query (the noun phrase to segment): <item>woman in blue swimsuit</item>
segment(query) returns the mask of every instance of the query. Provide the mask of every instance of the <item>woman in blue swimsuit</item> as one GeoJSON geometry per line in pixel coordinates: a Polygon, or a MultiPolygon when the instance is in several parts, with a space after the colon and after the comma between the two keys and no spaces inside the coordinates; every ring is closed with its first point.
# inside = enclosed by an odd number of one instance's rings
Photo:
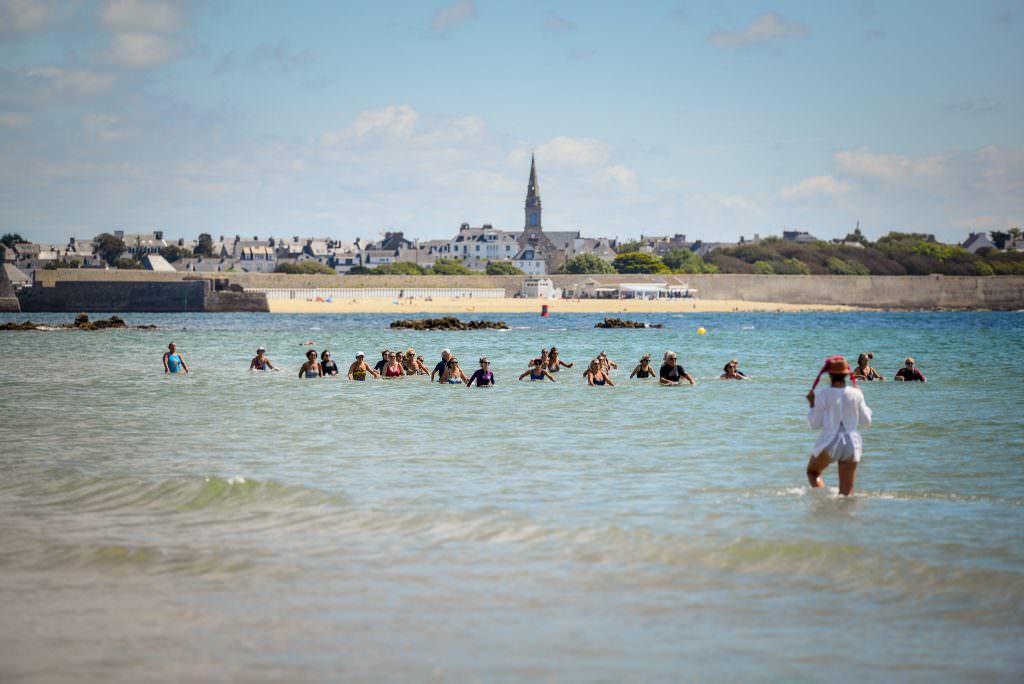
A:
{"type": "Polygon", "coordinates": [[[557,382],[550,372],[545,367],[543,358],[538,358],[533,360],[533,366],[520,375],[518,380],[521,380],[528,376],[531,381],[542,381],[549,378],[552,382],[557,382]]]}
{"type": "Polygon", "coordinates": [[[163,356],[163,365],[165,370],[165,374],[189,373],[189,369],[187,364],[184,360],[181,355],[176,352],[176,346],[174,342],[168,344],[168,351],[163,356]]]}
{"type": "Polygon", "coordinates": [[[277,370],[272,364],[269,359],[265,356],[266,348],[261,346],[256,349],[256,356],[251,361],[249,370],[263,371],[272,370],[277,370]]]}
{"type": "Polygon", "coordinates": [[[614,382],[610,378],[604,369],[599,359],[595,359],[590,362],[587,370],[585,371],[584,375],[589,386],[614,386],[614,382]]]}

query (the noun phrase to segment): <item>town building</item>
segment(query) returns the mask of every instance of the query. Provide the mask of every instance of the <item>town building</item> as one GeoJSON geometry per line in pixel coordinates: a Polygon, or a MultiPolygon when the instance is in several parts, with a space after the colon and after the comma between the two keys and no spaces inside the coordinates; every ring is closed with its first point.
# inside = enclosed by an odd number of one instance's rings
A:
{"type": "Polygon", "coordinates": [[[966,250],[972,253],[976,253],[982,249],[995,249],[995,246],[984,232],[972,232],[961,246],[966,250]]]}

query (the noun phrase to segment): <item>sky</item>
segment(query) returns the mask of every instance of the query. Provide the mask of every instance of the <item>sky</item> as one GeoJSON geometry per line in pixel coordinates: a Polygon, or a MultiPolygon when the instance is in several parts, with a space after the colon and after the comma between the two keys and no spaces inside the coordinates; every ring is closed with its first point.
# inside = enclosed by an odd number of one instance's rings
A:
{"type": "Polygon", "coordinates": [[[0,233],[16,232],[33,241],[61,243],[107,231],[164,231],[167,237],[291,235],[373,239],[392,229],[420,239],[450,238],[462,222],[520,231],[531,153],[536,155],[545,229],[621,238],[682,233],[692,240],[724,241],[802,229],[824,239],[844,235],[858,225],[872,239],[893,230],[933,233],[942,240],[960,243],[969,233],[1024,225],[1024,0],[793,2],[588,2],[456,0],[405,2],[172,2],[161,0],[0,0],[0,233]]]}

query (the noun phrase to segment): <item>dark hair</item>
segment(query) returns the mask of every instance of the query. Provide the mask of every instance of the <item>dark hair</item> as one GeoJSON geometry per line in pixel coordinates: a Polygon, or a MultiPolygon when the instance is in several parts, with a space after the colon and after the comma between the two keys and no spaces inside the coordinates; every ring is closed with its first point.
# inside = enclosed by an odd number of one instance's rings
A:
{"type": "Polygon", "coordinates": [[[330,353],[328,349],[327,351],[326,349],[322,351],[320,355],[320,358],[323,359],[325,355],[327,355],[330,353]]]}

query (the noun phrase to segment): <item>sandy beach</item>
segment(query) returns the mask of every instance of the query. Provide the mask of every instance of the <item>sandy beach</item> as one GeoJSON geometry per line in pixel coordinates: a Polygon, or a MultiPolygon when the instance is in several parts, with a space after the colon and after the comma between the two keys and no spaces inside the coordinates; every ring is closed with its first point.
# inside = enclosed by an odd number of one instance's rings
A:
{"type": "Polygon", "coordinates": [[[384,313],[407,314],[430,313],[448,314],[471,313],[540,313],[542,305],[547,304],[551,313],[588,313],[611,314],[708,312],[761,312],[854,311],[861,310],[854,307],[827,305],[804,305],[736,300],[710,300],[688,299],[650,301],[597,299],[583,300],[548,300],[513,298],[475,299],[464,298],[450,299],[406,299],[400,301],[386,298],[336,300],[331,302],[282,299],[269,299],[271,313],[384,313]]]}

